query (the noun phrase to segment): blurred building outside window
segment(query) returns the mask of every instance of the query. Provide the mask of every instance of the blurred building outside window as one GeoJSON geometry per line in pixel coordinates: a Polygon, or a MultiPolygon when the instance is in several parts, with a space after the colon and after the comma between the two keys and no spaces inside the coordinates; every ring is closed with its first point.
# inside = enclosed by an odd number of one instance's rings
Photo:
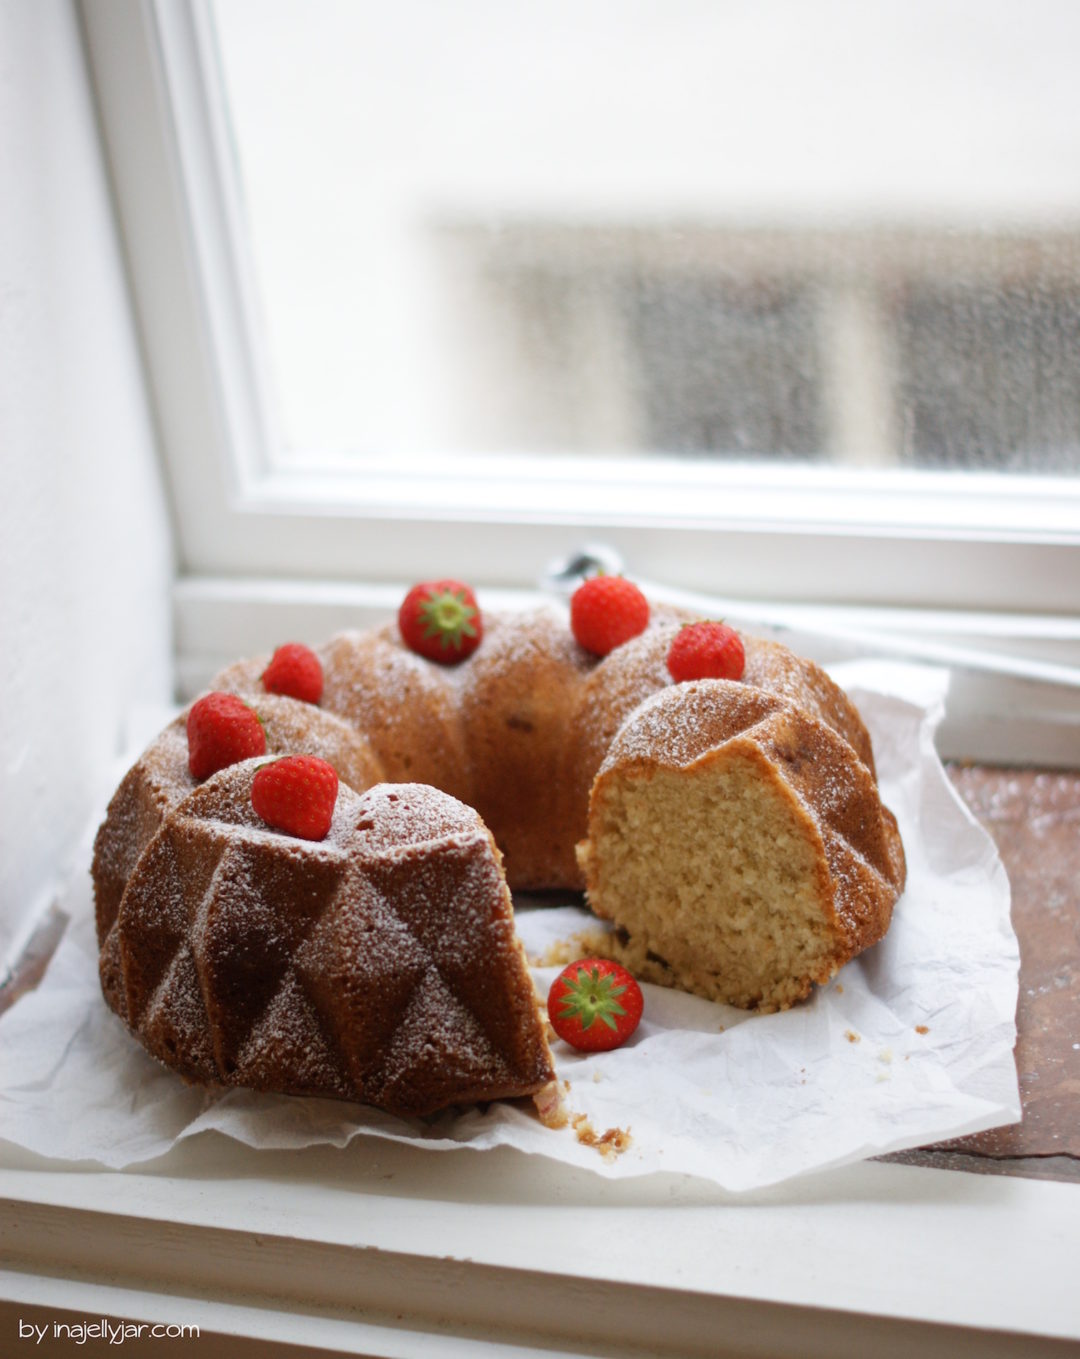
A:
{"type": "Polygon", "coordinates": [[[491,0],[405,0],[392,6],[347,0],[213,0],[211,8],[279,428],[276,458],[293,467],[345,466],[418,454],[663,455],[689,459],[1076,476],[1080,464],[1080,108],[1074,92],[1080,9],[1070,1],[850,0],[686,0],[629,4],[616,0],[507,5],[491,0]]]}

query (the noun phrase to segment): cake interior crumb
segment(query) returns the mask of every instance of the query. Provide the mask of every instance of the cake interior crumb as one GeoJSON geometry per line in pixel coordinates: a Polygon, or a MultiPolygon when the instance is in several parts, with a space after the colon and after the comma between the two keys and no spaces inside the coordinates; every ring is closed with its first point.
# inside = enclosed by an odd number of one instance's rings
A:
{"type": "Polygon", "coordinates": [[[734,758],[713,762],[688,781],[683,771],[653,770],[646,775],[609,778],[593,815],[590,894],[616,924],[609,946],[639,980],[680,987],[711,999],[764,1011],[786,1008],[808,994],[812,979],[827,976],[836,944],[818,868],[819,842],[804,810],[761,778],[756,762],[734,758]]]}

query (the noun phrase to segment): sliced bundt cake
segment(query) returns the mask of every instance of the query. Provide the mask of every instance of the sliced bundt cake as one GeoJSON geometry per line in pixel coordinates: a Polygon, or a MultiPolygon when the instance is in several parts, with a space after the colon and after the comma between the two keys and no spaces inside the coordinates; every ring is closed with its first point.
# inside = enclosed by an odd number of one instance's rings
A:
{"type": "Polygon", "coordinates": [[[726,680],[702,680],[663,690],[637,708],[614,739],[592,787],[588,838],[578,847],[592,910],[615,924],[613,952],[638,977],[746,1008],[786,1009],[884,934],[904,882],[904,855],[894,819],[881,804],[873,775],[830,726],[774,694],[726,680]]]}
{"type": "Polygon", "coordinates": [[[540,1093],[553,1078],[550,1056],[494,841],[474,811],[425,784],[379,785],[361,795],[341,785],[327,836],[316,842],[271,829],[253,809],[251,784],[263,761],[253,758],[217,773],[167,811],[131,875],[103,950],[103,986],[110,1003],[153,1055],[194,1082],[358,1100],[402,1115],[423,1115],[452,1104],[540,1093]]]}

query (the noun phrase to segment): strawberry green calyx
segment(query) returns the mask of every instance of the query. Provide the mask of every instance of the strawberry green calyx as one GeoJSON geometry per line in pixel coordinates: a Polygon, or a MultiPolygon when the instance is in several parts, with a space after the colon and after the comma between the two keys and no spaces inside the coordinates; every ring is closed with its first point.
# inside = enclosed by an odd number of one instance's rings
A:
{"type": "Polygon", "coordinates": [[[577,1018],[583,1031],[588,1030],[596,1020],[613,1030],[617,1030],[616,1016],[625,1016],[627,1012],[616,998],[625,993],[626,984],[618,984],[615,975],[601,975],[600,968],[581,969],[575,977],[565,982],[566,989],[559,1001],[561,1019],[577,1018]]]}
{"type": "Polygon", "coordinates": [[[607,1051],[619,1046],[635,1032],[643,1012],[643,996],[638,983],[625,968],[609,959],[591,958],[568,964],[552,984],[548,996],[548,1017],[557,1036],[581,1051],[592,1052],[607,1051]]]}
{"type": "Polygon", "coordinates": [[[430,661],[443,665],[454,665],[464,660],[475,651],[483,636],[483,619],[472,587],[452,578],[420,582],[408,591],[399,609],[398,620],[401,639],[410,650],[430,661]]]}
{"type": "Polygon", "coordinates": [[[437,639],[444,649],[459,651],[465,646],[466,640],[477,637],[476,619],[478,610],[468,602],[465,591],[443,590],[432,594],[419,605],[419,619],[425,639],[437,639]]]}

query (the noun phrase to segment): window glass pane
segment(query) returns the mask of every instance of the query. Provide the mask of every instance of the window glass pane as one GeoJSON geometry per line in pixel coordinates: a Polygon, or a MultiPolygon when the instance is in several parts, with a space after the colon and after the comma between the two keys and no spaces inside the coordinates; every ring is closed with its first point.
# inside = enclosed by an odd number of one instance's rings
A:
{"type": "Polygon", "coordinates": [[[1080,468],[1080,287],[1048,284],[1035,272],[1021,283],[1007,278],[994,283],[918,285],[896,304],[894,324],[900,356],[901,402],[907,421],[902,452],[905,462],[921,465],[964,466],[976,460],[988,467],[1019,471],[1033,466],[1060,473],[1080,468]]]}
{"type": "Polygon", "coordinates": [[[211,0],[274,392],[289,460],[416,452],[668,453],[704,457],[1075,473],[1080,467],[1080,107],[1077,91],[1080,5],[1067,0],[546,0],[211,0]]]}

